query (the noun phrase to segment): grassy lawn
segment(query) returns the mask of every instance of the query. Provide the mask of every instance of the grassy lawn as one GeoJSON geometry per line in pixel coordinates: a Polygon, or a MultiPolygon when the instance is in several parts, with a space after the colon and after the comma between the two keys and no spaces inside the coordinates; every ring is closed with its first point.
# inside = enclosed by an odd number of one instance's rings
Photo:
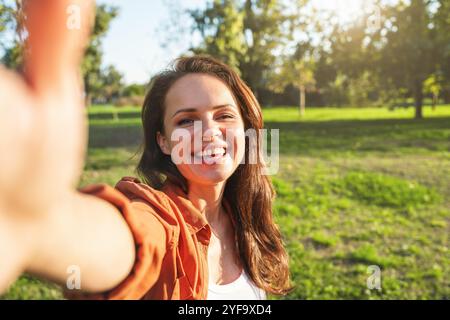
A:
{"type": "MultiPolygon", "coordinates": [[[[280,130],[280,169],[273,179],[278,194],[274,206],[276,218],[282,230],[290,256],[291,269],[295,290],[283,299],[449,299],[450,295],[448,239],[450,211],[450,105],[437,107],[434,111],[427,107],[424,111],[425,120],[413,120],[413,109],[343,109],[331,108],[309,109],[303,119],[299,118],[298,109],[286,107],[264,109],[265,127],[280,130]],[[366,285],[369,265],[378,265],[381,269],[381,290],[369,290],[366,285]]],[[[90,122],[90,145],[80,186],[97,182],[104,182],[113,185],[124,175],[133,175],[137,159],[136,153],[141,137],[139,109],[130,107],[118,109],[96,106],[88,111],[90,122]]],[[[61,299],[61,292],[58,286],[23,275],[2,298],[9,299],[61,299]]]]}

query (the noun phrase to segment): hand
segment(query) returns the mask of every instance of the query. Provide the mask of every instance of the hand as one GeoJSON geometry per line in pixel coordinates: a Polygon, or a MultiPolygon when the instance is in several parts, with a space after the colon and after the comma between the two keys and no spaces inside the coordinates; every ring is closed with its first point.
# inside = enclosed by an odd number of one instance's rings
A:
{"type": "Polygon", "coordinates": [[[83,167],[83,161],[86,144],[86,129],[84,117],[84,109],[78,83],[75,74],[67,73],[67,77],[54,92],[36,92],[26,84],[25,79],[5,70],[0,70],[0,76],[2,80],[0,95],[0,155],[0,190],[2,207],[6,210],[9,215],[14,214],[39,215],[44,214],[53,203],[60,197],[61,193],[75,187],[83,167]]]}
{"type": "Polygon", "coordinates": [[[26,267],[30,256],[33,251],[33,243],[51,213],[56,211],[50,209],[71,190],[75,188],[82,171],[84,155],[87,143],[87,135],[79,67],[88,38],[93,15],[93,2],[85,0],[32,0],[27,2],[25,11],[28,36],[24,75],[19,75],[0,66],[0,271],[0,294],[26,267]],[[68,12],[68,6],[74,6],[79,9],[80,26],[72,31],[67,26],[68,12]]]}
{"type": "Polygon", "coordinates": [[[82,171],[85,151],[87,143],[87,132],[79,66],[88,37],[93,14],[92,2],[83,0],[71,1],[65,0],[61,1],[45,0],[43,1],[30,1],[26,8],[26,25],[29,35],[24,77],[0,67],[0,210],[0,214],[38,216],[45,214],[63,193],[75,188],[82,171]],[[79,7],[80,28],[69,29],[66,22],[69,17],[67,9],[71,4],[79,7]]]}

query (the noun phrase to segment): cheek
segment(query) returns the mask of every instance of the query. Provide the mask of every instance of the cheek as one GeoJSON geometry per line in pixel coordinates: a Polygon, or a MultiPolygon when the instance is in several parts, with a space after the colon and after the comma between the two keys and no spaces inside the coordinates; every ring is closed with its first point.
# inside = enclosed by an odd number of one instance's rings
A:
{"type": "Polygon", "coordinates": [[[245,133],[243,128],[238,128],[231,131],[229,136],[227,136],[227,145],[232,146],[231,150],[229,150],[233,152],[232,157],[234,163],[237,164],[241,163],[242,160],[242,163],[245,155],[245,148],[246,144],[245,133]]]}
{"type": "Polygon", "coordinates": [[[175,130],[167,137],[172,159],[180,172],[187,180],[192,181],[215,182],[225,180],[229,178],[241,163],[244,163],[246,143],[245,131],[242,124],[236,124],[219,129],[223,132],[221,139],[227,143],[227,153],[231,156],[225,164],[220,166],[212,167],[194,164],[190,154],[194,151],[194,130],[187,129],[183,129],[183,131],[175,130]],[[173,136],[174,141],[171,140],[173,136]],[[181,144],[181,138],[183,141],[181,144]]]}
{"type": "Polygon", "coordinates": [[[245,148],[246,142],[244,129],[237,127],[223,131],[223,139],[228,144],[227,153],[230,156],[221,165],[215,166],[207,166],[199,164],[187,163],[181,163],[175,164],[180,172],[187,180],[192,182],[207,183],[223,181],[227,180],[235,171],[245,156],[245,148]]]}
{"type": "Polygon", "coordinates": [[[185,129],[176,129],[171,132],[168,138],[168,143],[170,154],[178,158],[181,157],[184,159],[184,156],[190,155],[193,150],[194,144],[194,135],[193,130],[185,129]]]}

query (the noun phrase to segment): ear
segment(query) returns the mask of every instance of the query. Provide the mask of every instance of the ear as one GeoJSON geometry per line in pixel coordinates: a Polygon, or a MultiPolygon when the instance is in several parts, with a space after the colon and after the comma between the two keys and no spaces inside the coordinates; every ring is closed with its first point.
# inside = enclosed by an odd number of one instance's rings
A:
{"type": "Polygon", "coordinates": [[[157,142],[162,152],[167,155],[170,155],[170,150],[168,142],[165,136],[158,131],[157,134],[156,139],[157,137],[157,142]]]}

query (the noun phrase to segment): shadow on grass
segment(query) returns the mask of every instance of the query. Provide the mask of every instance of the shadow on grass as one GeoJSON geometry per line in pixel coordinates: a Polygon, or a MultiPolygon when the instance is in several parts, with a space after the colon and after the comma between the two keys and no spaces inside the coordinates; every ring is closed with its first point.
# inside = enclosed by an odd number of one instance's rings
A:
{"type": "Polygon", "coordinates": [[[121,111],[117,112],[111,112],[99,113],[89,114],[88,117],[89,120],[113,120],[117,118],[122,119],[131,119],[140,118],[141,116],[141,112],[139,111],[121,111]]]}
{"type": "Polygon", "coordinates": [[[269,129],[280,129],[280,153],[288,155],[311,155],[324,152],[330,153],[361,152],[391,152],[424,149],[430,151],[449,151],[450,117],[444,117],[419,120],[399,119],[359,120],[344,120],[297,122],[268,122],[264,125],[269,129]]]}
{"type": "Polygon", "coordinates": [[[89,128],[89,147],[96,148],[121,147],[131,147],[140,145],[143,139],[142,129],[141,125],[129,125],[125,126],[109,125],[91,125],[89,128]]]}
{"type": "MultiPolygon", "coordinates": [[[[319,153],[368,152],[375,152],[416,151],[420,149],[430,151],[449,151],[450,117],[442,117],[419,120],[407,119],[354,120],[313,121],[303,122],[266,122],[266,129],[280,129],[280,153],[287,155],[312,155],[319,153]]],[[[109,124],[105,125],[90,125],[89,146],[94,148],[115,147],[127,147],[140,145],[142,138],[142,130],[140,125],[120,125],[109,124]]]]}

